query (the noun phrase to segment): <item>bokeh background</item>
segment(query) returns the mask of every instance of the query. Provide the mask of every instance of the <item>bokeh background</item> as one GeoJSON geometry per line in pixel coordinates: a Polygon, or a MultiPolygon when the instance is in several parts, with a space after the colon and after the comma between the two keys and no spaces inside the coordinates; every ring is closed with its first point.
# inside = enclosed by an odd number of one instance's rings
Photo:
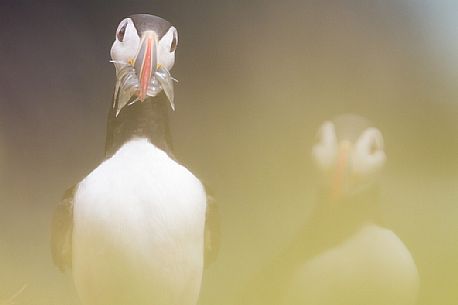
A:
{"type": "Polygon", "coordinates": [[[406,244],[416,261],[421,280],[419,305],[452,305],[458,302],[458,66],[458,2],[444,0],[356,1],[152,1],[38,1],[2,0],[0,4],[0,194],[0,304],[20,290],[14,302],[21,305],[69,305],[78,303],[70,278],[62,274],[53,266],[49,251],[50,221],[53,209],[65,189],[81,179],[103,159],[106,114],[111,103],[115,77],[108,53],[119,21],[129,14],[144,12],[155,14],[170,20],[177,28],[180,36],[174,75],[180,81],[176,88],[177,111],[170,115],[176,155],[213,190],[220,206],[221,224],[221,247],[219,259],[206,271],[201,304],[226,304],[245,285],[248,278],[283,247],[303,221],[307,210],[314,202],[316,176],[309,155],[320,123],[341,113],[355,113],[369,118],[383,133],[388,160],[381,182],[383,214],[387,224],[406,244]]]}

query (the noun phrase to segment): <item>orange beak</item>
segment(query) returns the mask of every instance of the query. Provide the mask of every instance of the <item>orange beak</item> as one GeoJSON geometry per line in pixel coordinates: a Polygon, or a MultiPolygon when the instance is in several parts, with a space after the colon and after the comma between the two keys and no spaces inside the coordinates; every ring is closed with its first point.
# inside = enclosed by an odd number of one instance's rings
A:
{"type": "Polygon", "coordinates": [[[334,201],[340,198],[342,194],[343,185],[344,183],[345,173],[347,169],[348,163],[349,154],[351,149],[351,142],[345,141],[340,144],[339,151],[336,164],[336,168],[334,174],[332,182],[331,191],[331,197],[334,201]]]}
{"type": "Polygon", "coordinates": [[[158,65],[157,60],[157,35],[151,31],[146,31],[143,35],[140,49],[136,57],[134,67],[136,71],[140,83],[138,97],[142,102],[146,99],[151,80],[154,74],[157,70],[158,65]]]}

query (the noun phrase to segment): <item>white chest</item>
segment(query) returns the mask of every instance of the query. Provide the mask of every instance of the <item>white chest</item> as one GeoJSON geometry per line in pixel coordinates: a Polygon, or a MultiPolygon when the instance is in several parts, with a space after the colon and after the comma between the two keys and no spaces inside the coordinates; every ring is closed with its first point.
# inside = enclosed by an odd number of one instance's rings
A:
{"type": "Polygon", "coordinates": [[[406,305],[411,305],[415,304],[419,283],[417,270],[411,254],[402,242],[392,231],[373,225],[366,225],[358,232],[342,244],[326,251],[307,262],[298,269],[293,277],[291,285],[284,304],[308,304],[312,305],[325,304],[333,305],[337,304],[406,305]]]}
{"type": "Polygon", "coordinates": [[[82,300],[88,304],[129,304],[134,302],[138,305],[155,304],[195,304],[200,287],[203,259],[203,242],[206,204],[205,192],[199,180],[192,175],[188,170],[171,159],[166,154],[144,139],[137,139],[125,144],[113,157],[105,161],[81,182],[75,196],[73,246],[73,266],[75,283],[82,300]]]}

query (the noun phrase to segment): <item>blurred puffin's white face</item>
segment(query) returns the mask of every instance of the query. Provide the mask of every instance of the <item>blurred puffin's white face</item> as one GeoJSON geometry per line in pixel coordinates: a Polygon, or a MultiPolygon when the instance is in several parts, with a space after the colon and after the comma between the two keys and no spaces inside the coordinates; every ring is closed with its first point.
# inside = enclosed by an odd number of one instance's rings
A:
{"type": "Polygon", "coordinates": [[[322,170],[329,170],[335,164],[337,156],[338,145],[335,130],[334,124],[329,121],[325,121],[321,126],[318,131],[317,138],[317,142],[314,146],[312,150],[312,155],[318,167],[322,170]]]}
{"type": "Polygon", "coordinates": [[[351,157],[351,165],[354,172],[359,175],[368,175],[377,173],[383,166],[386,160],[386,156],[383,147],[383,137],[380,131],[374,127],[370,127],[363,132],[358,139],[353,149],[351,157]]]}
{"type": "Polygon", "coordinates": [[[348,188],[356,187],[360,184],[371,181],[381,169],[385,163],[386,157],[383,147],[383,137],[380,131],[373,127],[366,128],[356,138],[353,142],[347,139],[338,139],[334,123],[330,121],[326,121],[321,126],[318,132],[318,140],[312,150],[312,155],[315,162],[318,167],[330,181],[328,181],[333,191],[339,194],[344,191],[352,191],[348,188]]]}
{"type": "MultiPolygon", "coordinates": [[[[120,22],[116,31],[116,36],[111,49],[111,57],[117,69],[126,64],[134,64],[141,47],[142,37],[140,37],[132,19],[130,18],[126,18],[120,22]]],[[[169,71],[171,70],[175,62],[175,53],[178,43],[178,34],[175,27],[171,26],[165,35],[160,38],[157,43],[157,61],[158,65],[162,66],[169,71]]]]}

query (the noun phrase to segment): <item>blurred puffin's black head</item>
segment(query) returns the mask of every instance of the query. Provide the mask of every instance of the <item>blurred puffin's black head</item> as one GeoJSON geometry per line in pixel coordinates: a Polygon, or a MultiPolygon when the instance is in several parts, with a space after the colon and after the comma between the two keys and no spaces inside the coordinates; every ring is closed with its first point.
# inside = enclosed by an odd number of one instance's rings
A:
{"type": "Polygon", "coordinates": [[[167,20],[156,16],[145,14],[138,14],[127,17],[120,22],[116,31],[115,40],[111,49],[111,57],[117,72],[117,88],[120,101],[118,101],[118,111],[129,102],[134,95],[138,101],[144,101],[148,96],[153,97],[163,90],[170,101],[172,108],[174,108],[174,102],[173,79],[169,72],[175,63],[175,53],[178,42],[178,34],[176,28],[170,24],[167,20]]]}
{"type": "Polygon", "coordinates": [[[323,174],[325,183],[329,188],[330,194],[332,198],[337,199],[350,194],[369,184],[373,183],[377,175],[385,163],[386,157],[383,146],[383,137],[380,131],[376,128],[372,126],[368,120],[359,116],[351,114],[347,114],[336,117],[333,121],[324,121],[318,132],[318,142],[313,146],[312,155],[316,165],[323,174]]]}

